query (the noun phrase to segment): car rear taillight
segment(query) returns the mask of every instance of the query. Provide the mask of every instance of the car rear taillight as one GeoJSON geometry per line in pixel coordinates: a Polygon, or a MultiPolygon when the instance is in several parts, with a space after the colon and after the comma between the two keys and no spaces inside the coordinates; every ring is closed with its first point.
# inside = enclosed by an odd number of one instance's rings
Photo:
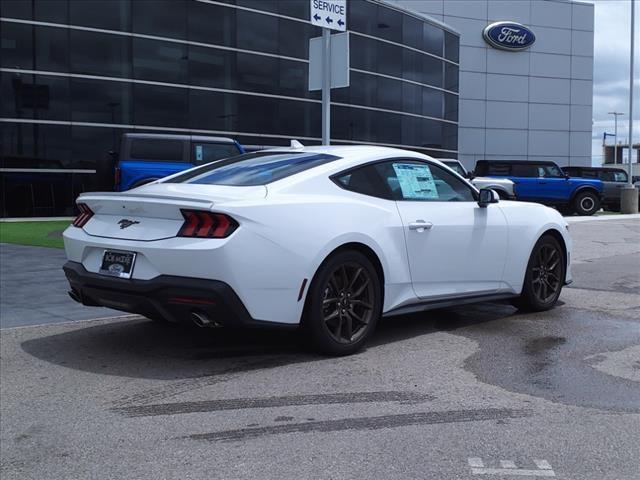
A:
{"type": "Polygon", "coordinates": [[[177,235],[181,237],[208,238],[225,238],[235,231],[239,224],[232,218],[224,214],[193,210],[180,210],[186,220],[177,235]]]}
{"type": "Polygon", "coordinates": [[[80,212],[78,216],[77,216],[72,224],[75,227],[82,228],[90,219],[94,214],[94,213],[86,204],[82,203],[78,203],[77,206],[80,212]]]}

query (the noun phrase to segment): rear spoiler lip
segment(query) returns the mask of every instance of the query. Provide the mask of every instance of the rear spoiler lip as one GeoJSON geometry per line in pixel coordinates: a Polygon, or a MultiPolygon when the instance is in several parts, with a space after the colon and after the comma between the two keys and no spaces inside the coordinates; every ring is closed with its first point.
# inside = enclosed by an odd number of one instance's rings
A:
{"type": "Polygon", "coordinates": [[[134,200],[138,199],[145,200],[156,200],[175,201],[181,203],[193,203],[202,205],[204,207],[211,208],[215,203],[209,200],[197,199],[174,196],[155,194],[149,194],[141,193],[129,194],[125,192],[92,192],[90,193],[83,193],[76,199],[76,203],[81,203],[82,201],[107,199],[108,200],[117,200],[118,198],[124,200],[134,200]]]}

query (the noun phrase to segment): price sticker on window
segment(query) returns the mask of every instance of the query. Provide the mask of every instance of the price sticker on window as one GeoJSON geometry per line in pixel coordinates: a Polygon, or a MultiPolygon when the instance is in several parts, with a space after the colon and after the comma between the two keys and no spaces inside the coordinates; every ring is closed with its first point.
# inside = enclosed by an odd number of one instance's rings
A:
{"type": "Polygon", "coordinates": [[[409,163],[394,163],[393,166],[402,192],[403,198],[408,199],[425,200],[438,199],[438,192],[431,172],[428,165],[409,163]]]}

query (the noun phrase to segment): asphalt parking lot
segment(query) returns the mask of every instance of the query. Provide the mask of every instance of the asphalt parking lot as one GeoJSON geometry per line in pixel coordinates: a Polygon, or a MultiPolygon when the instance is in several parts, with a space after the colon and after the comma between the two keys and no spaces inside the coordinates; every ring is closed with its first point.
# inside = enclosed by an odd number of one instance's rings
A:
{"type": "Polygon", "coordinates": [[[574,284],[563,291],[560,306],[549,312],[525,315],[504,304],[480,304],[385,319],[370,345],[359,355],[329,359],[309,353],[296,333],[210,330],[161,324],[103,309],[82,308],[69,301],[60,267],[64,256],[61,251],[1,245],[2,285],[0,387],[0,473],[3,479],[139,478],[150,479],[448,479],[553,477],[561,479],[640,480],[640,218],[572,222],[574,284]]]}

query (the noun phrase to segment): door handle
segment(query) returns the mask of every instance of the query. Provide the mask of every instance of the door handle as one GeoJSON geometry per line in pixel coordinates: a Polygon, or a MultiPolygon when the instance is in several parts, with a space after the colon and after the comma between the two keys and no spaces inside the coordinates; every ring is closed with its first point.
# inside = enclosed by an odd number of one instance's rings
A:
{"type": "Polygon", "coordinates": [[[424,230],[428,230],[432,228],[433,224],[430,222],[426,222],[423,220],[416,220],[418,221],[409,223],[409,229],[411,230],[415,230],[419,233],[423,232],[424,230]]]}

